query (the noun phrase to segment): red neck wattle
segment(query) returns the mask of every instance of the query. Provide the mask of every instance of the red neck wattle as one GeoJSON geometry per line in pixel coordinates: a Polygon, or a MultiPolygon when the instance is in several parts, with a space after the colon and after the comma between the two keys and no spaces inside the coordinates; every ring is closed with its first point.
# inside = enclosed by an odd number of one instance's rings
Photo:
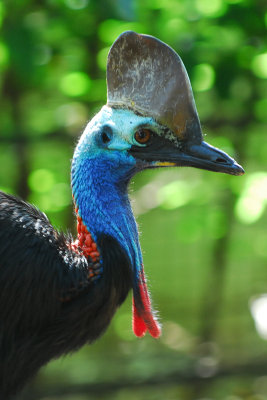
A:
{"type": "Polygon", "coordinates": [[[92,237],[86,226],[83,223],[81,218],[78,214],[78,210],[76,208],[77,220],[77,237],[76,241],[72,243],[72,249],[77,252],[81,251],[85,257],[91,257],[92,261],[95,262],[99,261],[100,257],[100,254],[97,248],[97,246],[92,237]]]}
{"type": "Polygon", "coordinates": [[[139,280],[139,289],[141,304],[142,302],[142,307],[138,307],[135,301],[135,299],[133,296],[133,317],[132,321],[133,329],[134,334],[138,337],[143,337],[148,329],[151,336],[155,338],[159,337],[161,333],[161,329],[159,324],[152,310],[151,303],[147,289],[146,281],[143,268],[142,269],[139,280]]]}

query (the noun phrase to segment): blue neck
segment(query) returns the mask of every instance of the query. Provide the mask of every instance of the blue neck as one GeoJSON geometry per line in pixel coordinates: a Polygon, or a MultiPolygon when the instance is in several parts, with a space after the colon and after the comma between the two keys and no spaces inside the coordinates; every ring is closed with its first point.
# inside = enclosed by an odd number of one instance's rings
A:
{"type": "MultiPolygon", "coordinates": [[[[72,170],[72,186],[75,203],[78,208],[80,216],[96,243],[100,234],[106,234],[111,236],[116,239],[126,252],[136,273],[140,271],[142,263],[142,256],[139,242],[137,226],[132,211],[127,192],[127,188],[128,182],[132,173],[130,172],[125,177],[125,169],[123,164],[118,164],[114,173],[114,165],[110,159],[96,158],[89,159],[85,158],[81,159],[78,157],[73,159],[72,170]]],[[[129,172],[132,167],[128,165],[129,172]]]]}

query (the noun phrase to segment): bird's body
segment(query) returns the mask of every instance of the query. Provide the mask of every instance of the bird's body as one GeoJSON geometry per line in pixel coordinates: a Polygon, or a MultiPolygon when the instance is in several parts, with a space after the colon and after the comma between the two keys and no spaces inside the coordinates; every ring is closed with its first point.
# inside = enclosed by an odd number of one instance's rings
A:
{"type": "Polygon", "coordinates": [[[72,249],[71,238],[57,232],[44,215],[30,205],[6,194],[0,193],[0,288],[1,292],[0,313],[0,398],[5,399],[16,391],[43,365],[53,358],[77,349],[86,343],[92,342],[104,332],[119,305],[123,302],[131,286],[131,271],[128,258],[115,239],[105,234],[99,235],[98,244],[101,254],[101,277],[94,279],[90,277],[94,264],[91,259],[72,249]]]}
{"type": "Polygon", "coordinates": [[[201,130],[188,78],[182,62],[175,52],[163,43],[152,37],[126,32],[118,38],[111,50],[108,63],[108,103],[88,124],[75,150],[72,163],[71,178],[75,212],[77,217],[77,239],[64,235],[54,229],[45,215],[32,206],[10,195],[0,193],[0,399],[7,399],[18,391],[39,368],[50,360],[77,349],[86,343],[91,343],[104,332],[118,307],[125,299],[130,289],[133,289],[133,331],[138,336],[143,336],[147,330],[156,339],[160,334],[160,327],[154,314],[147,289],[137,226],[132,212],[127,190],[130,179],[139,171],[149,168],[186,165],[238,175],[243,173],[242,168],[225,153],[203,142],[201,130]],[[167,64],[169,69],[165,83],[159,88],[157,78],[167,64]],[[164,94],[158,103],[156,99],[160,88],[164,94]],[[172,104],[177,89],[178,101],[172,104]],[[144,86],[145,80],[150,88],[146,91],[144,86]],[[159,59],[153,60],[158,53],[159,59]]]}

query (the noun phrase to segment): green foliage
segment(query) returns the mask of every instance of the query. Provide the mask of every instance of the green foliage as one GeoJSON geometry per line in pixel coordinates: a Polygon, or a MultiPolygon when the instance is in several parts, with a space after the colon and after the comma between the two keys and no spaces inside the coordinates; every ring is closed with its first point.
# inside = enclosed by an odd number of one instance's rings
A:
{"type": "Polygon", "coordinates": [[[267,399],[266,368],[267,347],[260,326],[267,318],[267,305],[260,321],[253,305],[258,297],[267,292],[266,208],[267,202],[266,143],[267,121],[267,14],[265,1],[239,0],[47,0],[42,2],[6,0],[0,3],[0,121],[0,188],[29,200],[46,212],[57,227],[65,230],[74,226],[69,185],[70,160],[75,143],[86,122],[106,101],[105,68],[108,49],[118,35],[128,29],[153,35],[166,42],[180,54],[190,76],[201,121],[208,142],[223,149],[239,160],[246,170],[245,177],[231,177],[191,169],[148,171],[135,178],[131,193],[140,228],[146,268],[155,305],[160,311],[163,327],[163,337],[156,342],[148,337],[138,341],[131,332],[131,307],[129,299],[118,312],[105,336],[90,348],[86,347],[71,357],[50,363],[39,375],[25,394],[25,398],[66,399],[70,400],[89,399],[193,399],[204,398],[233,400],[246,399],[267,399]],[[90,383],[90,395],[80,385],[90,383]]]}

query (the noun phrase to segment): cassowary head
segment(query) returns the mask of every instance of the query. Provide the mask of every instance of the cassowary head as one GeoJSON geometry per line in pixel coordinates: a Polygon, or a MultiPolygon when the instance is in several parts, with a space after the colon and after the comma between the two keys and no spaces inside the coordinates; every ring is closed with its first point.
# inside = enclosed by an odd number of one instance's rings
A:
{"type": "Polygon", "coordinates": [[[134,174],[144,169],[169,166],[191,166],[208,170],[236,175],[241,175],[244,171],[235,161],[224,152],[205,143],[203,137],[189,79],[183,63],[174,50],[154,37],[134,33],[129,31],[122,34],[114,43],[109,53],[107,67],[107,77],[108,93],[107,104],[88,124],[77,146],[74,156],[72,170],[72,181],[74,200],[80,216],[96,242],[102,233],[110,235],[117,240],[127,254],[133,270],[134,312],[134,331],[139,336],[143,335],[147,328],[154,337],[159,336],[159,328],[151,310],[150,300],[146,288],[137,230],[127,195],[127,184],[134,174]]]}
{"type": "Polygon", "coordinates": [[[88,124],[77,147],[75,157],[83,153],[82,157],[94,158],[103,157],[112,160],[116,167],[116,160],[121,161],[123,156],[125,163],[125,171],[129,170],[134,173],[142,169],[164,166],[191,166],[203,169],[237,175],[243,174],[243,168],[224,152],[209,145],[203,141],[203,137],[190,83],[186,70],[179,56],[166,44],[151,36],[138,34],[128,31],[119,36],[113,45],[109,53],[107,67],[107,76],[108,94],[107,104],[88,124]]]}

